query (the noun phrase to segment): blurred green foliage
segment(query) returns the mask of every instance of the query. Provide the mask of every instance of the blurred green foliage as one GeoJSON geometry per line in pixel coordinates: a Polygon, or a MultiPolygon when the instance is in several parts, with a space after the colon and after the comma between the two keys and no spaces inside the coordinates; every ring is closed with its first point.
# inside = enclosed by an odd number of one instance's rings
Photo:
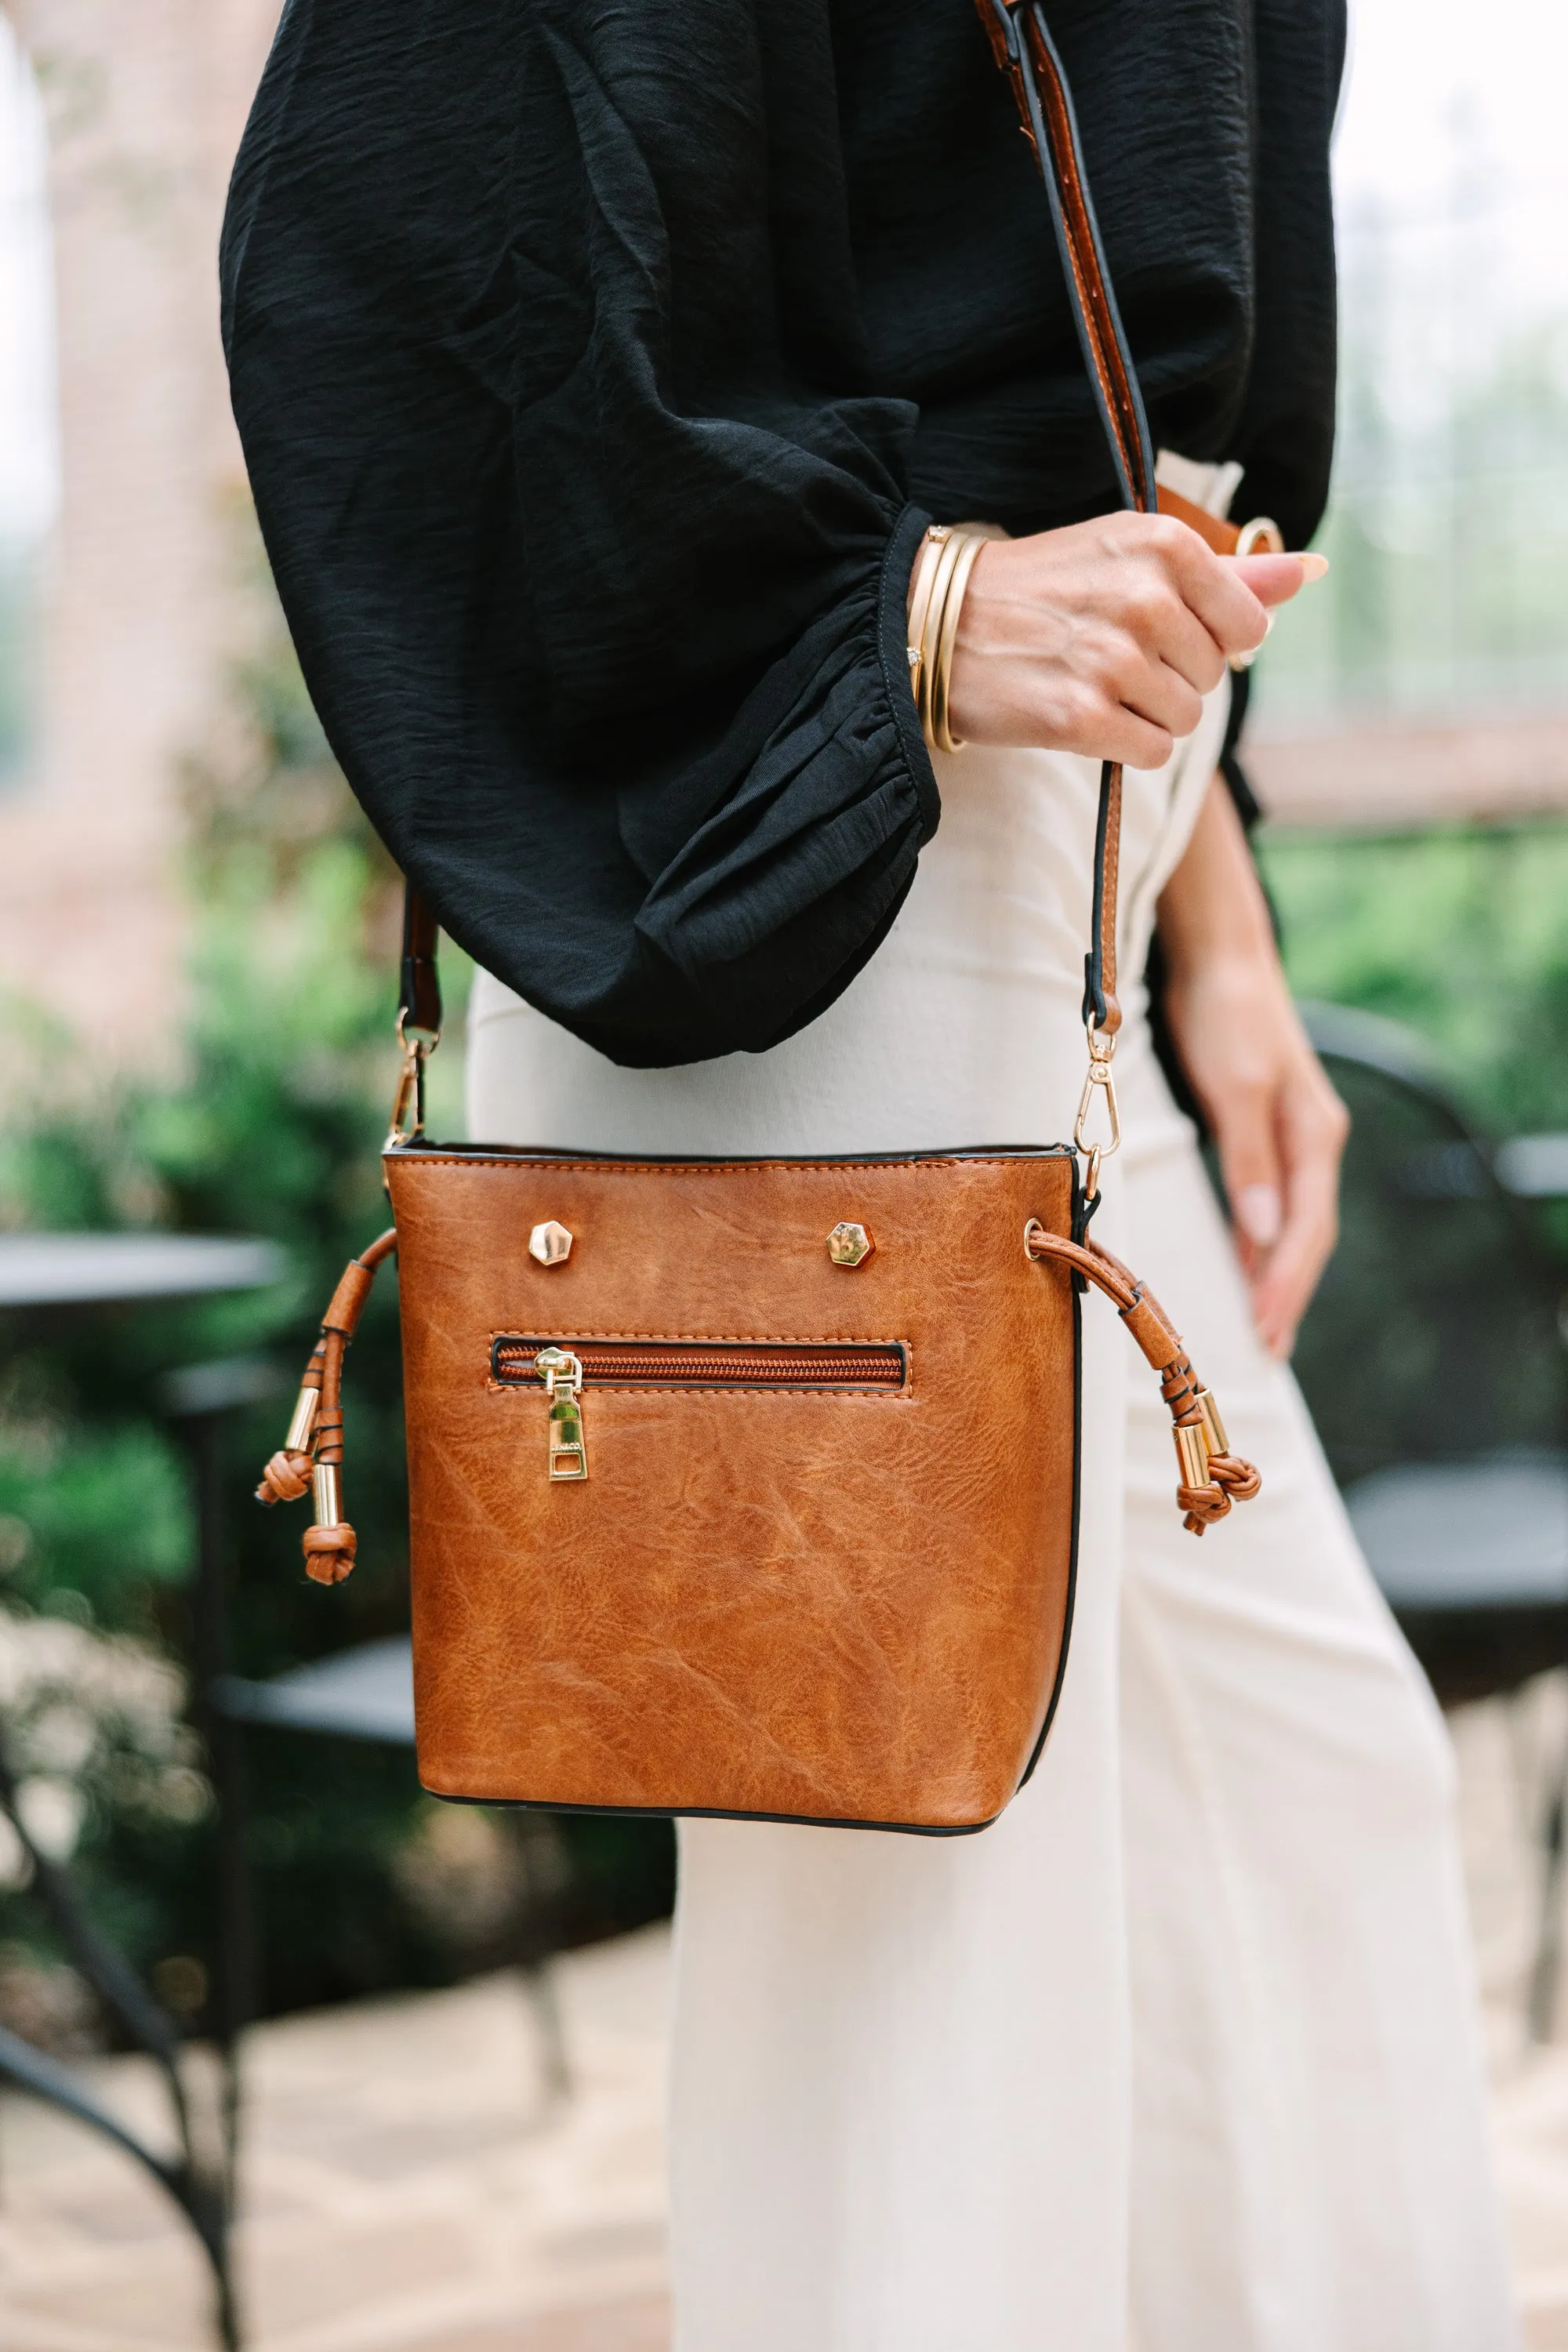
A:
{"type": "Polygon", "coordinates": [[[1493,1133],[1568,1129],[1568,825],[1543,820],[1531,824],[1450,829],[1389,836],[1303,833],[1258,835],[1260,861],[1279,917],[1287,966],[1297,994],[1364,1008],[1408,1024],[1433,1044],[1471,1116],[1493,1133]]]}
{"type": "Polygon", "coordinates": [[[1281,919],[1286,958],[1298,994],[1371,1011],[1417,1033],[1433,1050],[1431,1084],[1407,1088],[1351,1061],[1329,1063],[1353,1120],[1344,1169],[1340,1245],[1300,1332],[1294,1365],[1341,1482],[1396,1463],[1568,1444],[1568,1394],[1560,1304],[1568,1250],[1568,1202],[1513,1201],[1489,1181],[1484,1145],[1517,1133],[1568,1131],[1568,826],[1546,823],[1503,829],[1458,829],[1385,838],[1300,835],[1262,840],[1262,861],[1281,919]],[[1468,1127],[1484,1147],[1479,1159],[1466,1139],[1468,1127]]]}
{"type": "MultiPolygon", "coordinates": [[[[191,774],[191,880],[197,913],[184,1063],[174,1080],[130,1082],[85,1106],[41,1087],[38,1103],[0,1142],[0,1224],[35,1229],[149,1227],[271,1236],[287,1251],[289,1278],[269,1292],[0,1328],[0,1599],[15,1620],[59,1618],[189,1659],[193,1521],[181,1439],[158,1407],[159,1377],[177,1367],[258,1350],[278,1363],[277,1401],[231,1414],[223,1433],[232,1550],[234,1664],[258,1677],[407,1625],[405,1505],[395,1274],[380,1281],[361,1323],[345,1381],[347,1495],[361,1542],[354,1577],[329,1591],[305,1580],[300,1546],[303,1507],[265,1512],[249,1500],[261,1465],[277,1444],[323,1307],[344,1264],[388,1222],[378,1159],[397,1062],[392,1034],[401,889],[328,757],[280,629],[237,684],[248,726],[226,769],[191,774]]],[[[432,1811],[404,1751],[258,1730],[247,1740],[266,2005],[274,2009],[437,1980],[497,1954],[493,1905],[453,1900],[447,1856],[439,1900],[419,1900],[432,1811]],[[479,1938],[453,1925],[466,1917],[491,1922],[479,1938]]],[[[93,1900],[141,1963],[211,1952],[211,1810],[123,1805],[89,1772],[79,1864],[93,1900]]],[[[673,1842],[665,1825],[563,1823],[570,1873],[561,1931],[587,1937],[659,1914],[671,1897],[673,1842]]],[[[433,1066],[433,1125],[458,1126],[465,969],[448,951],[443,971],[458,1035],[433,1066]]],[[[0,1945],[37,1935],[26,1895],[0,1894],[0,1945]]],[[[69,1045],[32,1017],[39,1070],[69,1066],[69,1045]]],[[[488,1867],[485,1844],[450,1841],[472,1875],[488,1867]]]]}

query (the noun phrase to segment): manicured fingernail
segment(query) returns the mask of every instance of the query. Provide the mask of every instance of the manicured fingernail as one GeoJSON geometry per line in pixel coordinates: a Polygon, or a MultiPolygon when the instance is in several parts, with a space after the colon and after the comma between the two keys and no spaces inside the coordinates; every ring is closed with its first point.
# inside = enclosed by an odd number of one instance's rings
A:
{"type": "Polygon", "coordinates": [[[1320,552],[1300,553],[1299,560],[1302,567],[1303,584],[1310,584],[1325,576],[1330,569],[1329,559],[1320,552]]]}
{"type": "Polygon", "coordinates": [[[1261,1247],[1269,1247],[1279,1237],[1282,1221],[1282,1212],[1279,1193],[1274,1186],[1263,1182],[1241,1187],[1235,1203],[1237,1222],[1247,1237],[1261,1247]]]}

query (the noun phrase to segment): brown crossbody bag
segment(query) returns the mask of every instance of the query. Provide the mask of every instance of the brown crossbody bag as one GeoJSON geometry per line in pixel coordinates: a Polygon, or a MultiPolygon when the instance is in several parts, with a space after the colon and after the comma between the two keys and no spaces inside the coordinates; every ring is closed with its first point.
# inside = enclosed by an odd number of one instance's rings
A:
{"type": "MultiPolygon", "coordinates": [[[[1081,1373],[1079,1294],[1105,1292],[1159,1378],[1174,1424],[1178,1507],[1195,1534],[1257,1489],[1165,1315],[1138,1280],[1089,1236],[1101,1157],[1085,1125],[1103,1096],[1114,1149],[1115,945],[1121,771],[1102,770],[1084,1013],[1090,1060],[1073,1142],[829,1158],[676,1160],[427,1141],[423,1131],[423,1066],[441,1030],[433,918],[408,894],[399,1025],[405,1067],[384,1163],[395,1225],[348,1267],[329,1307],[287,1439],[259,1489],[268,1502],[314,1493],[306,1567],[323,1583],[349,1574],[356,1542],[342,1504],[343,1356],[379,1263],[398,1255],[411,1496],[411,1577],[419,1776],[436,1795],[569,1810],[746,1816],[953,1834],[988,1824],[1029,1776],[1051,1723],[1065,1670],[1076,1571],[1081,1373]]],[[[978,2],[1039,158],[1084,351],[1127,506],[1155,503],[1149,433],[1086,191],[1067,85],[1038,5],[978,2]]]]}

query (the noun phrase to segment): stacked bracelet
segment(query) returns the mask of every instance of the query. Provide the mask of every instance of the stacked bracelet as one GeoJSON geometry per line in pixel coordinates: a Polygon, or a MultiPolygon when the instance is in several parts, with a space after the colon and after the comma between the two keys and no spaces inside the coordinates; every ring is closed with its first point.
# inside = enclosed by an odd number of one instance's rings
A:
{"type": "Polygon", "coordinates": [[[913,575],[909,613],[907,647],[912,687],[927,748],[951,753],[962,748],[962,740],[952,734],[949,714],[949,683],[962,607],[974,562],[985,541],[1005,535],[992,526],[932,526],[924,536],[913,575]]]}

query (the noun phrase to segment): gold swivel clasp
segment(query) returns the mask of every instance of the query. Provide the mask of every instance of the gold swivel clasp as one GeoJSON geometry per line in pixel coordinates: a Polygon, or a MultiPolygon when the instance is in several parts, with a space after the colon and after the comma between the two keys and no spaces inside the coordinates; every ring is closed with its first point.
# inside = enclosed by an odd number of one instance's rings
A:
{"type": "Polygon", "coordinates": [[[390,1150],[419,1140],[424,1135],[426,1113],[426,1063],[440,1041],[441,1030],[416,1027],[401,1010],[396,1020],[396,1034],[404,1060],[384,1150],[390,1150]]]}
{"type": "Polygon", "coordinates": [[[1118,1151],[1121,1139],[1118,1101],[1112,1068],[1116,1034],[1100,1030],[1091,1018],[1085,1025],[1089,1060],[1079,1100],[1074,1129],[1074,1145],[1086,1160],[1085,1194],[1089,1201],[1096,1198],[1101,1160],[1118,1151]],[[1086,1131],[1098,1090],[1104,1099],[1109,1130],[1107,1140],[1090,1143],[1086,1131]]]}

